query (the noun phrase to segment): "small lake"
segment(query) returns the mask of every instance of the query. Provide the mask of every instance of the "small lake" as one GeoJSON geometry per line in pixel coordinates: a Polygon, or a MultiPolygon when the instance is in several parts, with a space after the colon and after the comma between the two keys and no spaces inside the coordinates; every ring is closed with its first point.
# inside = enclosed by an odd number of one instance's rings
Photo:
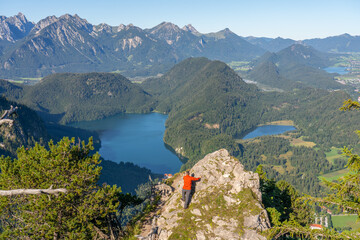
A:
{"type": "Polygon", "coordinates": [[[99,133],[101,143],[100,154],[104,159],[113,161],[118,163],[122,161],[125,162],[131,162],[142,167],[146,167],[155,173],[175,173],[179,171],[182,163],[176,155],[167,149],[163,141],[163,137],[165,129],[165,123],[167,115],[156,113],[148,114],[123,114],[100,120],[74,123],[69,126],[96,131],[99,133]]]}
{"type": "Polygon", "coordinates": [[[244,135],[243,139],[248,139],[266,135],[274,135],[281,134],[288,131],[296,130],[297,129],[293,126],[287,125],[264,125],[256,128],[256,129],[245,136],[244,135]]]}
{"type": "Polygon", "coordinates": [[[337,73],[341,75],[343,75],[349,73],[346,69],[348,68],[344,67],[328,67],[323,69],[325,70],[325,71],[329,73],[337,73]]]}

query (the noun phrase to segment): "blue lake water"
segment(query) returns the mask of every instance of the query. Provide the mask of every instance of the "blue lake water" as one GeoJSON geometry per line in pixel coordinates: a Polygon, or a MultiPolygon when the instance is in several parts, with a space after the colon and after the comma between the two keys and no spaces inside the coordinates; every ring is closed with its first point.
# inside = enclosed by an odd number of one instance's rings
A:
{"type": "Polygon", "coordinates": [[[293,126],[285,125],[263,125],[265,126],[260,126],[256,128],[256,129],[245,136],[244,135],[243,139],[248,139],[266,135],[272,135],[281,134],[288,131],[296,130],[297,129],[293,126]]]}
{"type": "Polygon", "coordinates": [[[168,116],[157,113],[149,114],[124,114],[100,120],[84,122],[78,122],[70,126],[96,131],[98,132],[101,140],[101,146],[99,153],[104,159],[116,162],[130,162],[149,169],[155,173],[175,173],[179,171],[182,163],[176,155],[166,148],[163,139],[165,128],[165,122],[168,116]]]}
{"type": "Polygon", "coordinates": [[[347,74],[349,72],[346,69],[346,67],[328,67],[323,69],[329,73],[337,73],[341,75],[347,74]]]}

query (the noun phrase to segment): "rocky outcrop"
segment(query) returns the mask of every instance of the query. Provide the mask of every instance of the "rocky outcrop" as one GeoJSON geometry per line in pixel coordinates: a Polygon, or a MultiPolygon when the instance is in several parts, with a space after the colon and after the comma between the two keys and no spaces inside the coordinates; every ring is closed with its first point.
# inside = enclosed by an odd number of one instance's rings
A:
{"type": "Polygon", "coordinates": [[[0,40],[5,40],[10,42],[14,42],[26,36],[31,30],[34,26],[34,23],[28,21],[25,16],[21,13],[18,13],[18,15],[11,17],[8,18],[4,16],[0,16],[0,40]]]}
{"type": "Polygon", "coordinates": [[[262,232],[270,227],[269,221],[266,210],[262,207],[261,200],[260,184],[258,174],[245,170],[242,164],[235,158],[229,155],[228,150],[222,149],[208,155],[197,163],[190,171],[197,177],[201,175],[201,180],[195,183],[193,187],[194,192],[188,209],[183,209],[183,203],[181,200],[181,191],[183,183],[181,174],[176,175],[172,185],[174,192],[169,196],[161,210],[161,213],[152,221],[152,225],[157,228],[158,238],[163,240],[168,239],[207,239],[266,239],[262,232]]]}
{"type": "Polygon", "coordinates": [[[193,34],[198,35],[196,34],[201,34],[190,24],[186,25],[182,28],[182,30],[190,32],[193,34]]]}

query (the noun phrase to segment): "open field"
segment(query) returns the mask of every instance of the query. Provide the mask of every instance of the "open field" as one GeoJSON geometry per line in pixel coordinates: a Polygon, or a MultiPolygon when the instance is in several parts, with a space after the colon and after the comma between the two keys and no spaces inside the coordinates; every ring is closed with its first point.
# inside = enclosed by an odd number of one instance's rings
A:
{"type": "Polygon", "coordinates": [[[333,226],[334,228],[339,227],[350,227],[354,230],[360,229],[360,222],[357,222],[357,215],[332,215],[331,217],[333,224],[333,226]]]}
{"type": "Polygon", "coordinates": [[[267,125],[283,125],[287,126],[289,125],[294,126],[294,122],[291,120],[278,120],[280,121],[275,121],[269,122],[265,124],[261,124],[260,126],[267,125]]]}
{"type": "Polygon", "coordinates": [[[281,174],[284,174],[285,172],[285,168],[284,170],[283,166],[279,165],[274,165],[273,168],[275,170],[281,174]]]}
{"type": "Polygon", "coordinates": [[[330,152],[326,152],[326,154],[325,152],[327,160],[331,163],[334,163],[334,160],[338,158],[346,159],[346,157],[342,155],[342,153],[338,154],[340,153],[338,152],[343,150],[340,148],[332,147],[330,152]]]}
{"type": "Polygon", "coordinates": [[[250,62],[244,61],[233,61],[227,64],[235,71],[248,71],[250,68],[250,62]]]}
{"type": "Polygon", "coordinates": [[[24,77],[20,78],[23,80],[35,81],[39,81],[43,78],[40,77],[36,78],[22,78],[24,77]]]}
{"type": "MultiPolygon", "coordinates": [[[[337,171],[336,171],[319,176],[319,178],[323,178],[329,181],[337,180],[338,179],[348,173],[350,171],[347,169],[342,169],[337,171]]],[[[342,150],[341,148],[332,147],[330,152],[325,152],[326,158],[329,162],[333,164],[335,159],[340,158],[345,159],[347,158],[340,153],[338,152],[342,150]]]]}
{"type": "Polygon", "coordinates": [[[293,146],[303,146],[312,148],[313,147],[317,144],[316,143],[308,141],[304,141],[302,138],[302,137],[298,138],[294,138],[290,139],[290,144],[293,146]]]}
{"type": "Polygon", "coordinates": [[[329,173],[319,176],[319,179],[323,178],[328,181],[331,181],[339,179],[339,178],[344,176],[345,175],[350,171],[346,168],[347,169],[344,169],[336,171],[329,173]]]}
{"type": "Polygon", "coordinates": [[[298,138],[293,138],[293,137],[289,135],[290,136],[284,135],[280,135],[278,136],[289,140],[291,146],[295,146],[295,147],[299,146],[303,146],[312,148],[317,145],[316,144],[316,143],[308,141],[304,141],[302,136],[298,138]]]}

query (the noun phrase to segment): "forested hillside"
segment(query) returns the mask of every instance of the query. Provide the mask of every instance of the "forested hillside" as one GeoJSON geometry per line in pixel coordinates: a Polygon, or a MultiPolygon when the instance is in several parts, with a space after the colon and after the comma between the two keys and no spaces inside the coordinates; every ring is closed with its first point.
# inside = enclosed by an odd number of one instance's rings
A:
{"type": "Polygon", "coordinates": [[[246,78],[254,81],[285,90],[292,90],[296,88],[311,87],[325,89],[344,89],[344,86],[334,80],[334,74],[327,73],[327,72],[321,69],[325,67],[331,65],[330,57],[331,55],[317,51],[311,47],[300,44],[295,44],[276,53],[267,53],[253,62],[254,67],[247,73],[246,78]]]}
{"type": "Polygon", "coordinates": [[[142,84],[145,89],[158,97],[159,104],[155,110],[169,113],[169,117],[166,123],[166,130],[164,138],[165,142],[171,146],[178,153],[189,159],[186,165],[188,167],[193,165],[200,157],[221,147],[230,149],[235,155],[239,155],[239,148],[232,138],[256,126],[259,122],[262,111],[262,106],[257,105],[260,93],[255,86],[246,84],[239,76],[224,63],[217,61],[213,61],[203,58],[190,58],[177,65],[161,78],[155,79],[151,79],[142,84]]]}
{"type": "Polygon", "coordinates": [[[181,156],[187,161],[183,168],[187,168],[193,165],[203,155],[221,147],[227,148],[234,154],[240,158],[249,169],[255,170],[258,164],[268,164],[267,171],[271,177],[287,180],[299,189],[308,193],[318,194],[320,190],[319,181],[317,177],[321,174],[343,167],[343,163],[329,163],[325,158],[325,152],[329,151],[330,147],[341,147],[345,145],[356,146],[358,140],[354,131],[360,128],[358,121],[360,114],[355,112],[340,112],[339,109],[344,101],[351,97],[343,91],[332,91],[310,88],[300,84],[301,89],[285,92],[260,92],[255,86],[244,83],[232,70],[222,63],[202,58],[196,58],[183,61],[162,77],[148,80],[141,85],[159,99],[156,110],[169,113],[164,140],[181,156]],[[268,156],[267,160],[262,160],[261,154],[255,154],[254,150],[261,148],[255,145],[245,144],[237,140],[258,125],[279,120],[292,120],[297,128],[297,136],[304,140],[314,142],[318,150],[290,146],[289,140],[267,141],[263,142],[261,149],[268,149],[264,153],[273,148],[272,144],[278,144],[280,149],[285,148],[287,150],[278,150],[268,156]],[[291,151],[291,157],[278,157],[291,151]],[[304,172],[308,173],[302,177],[303,181],[298,181],[304,172]],[[287,168],[290,174],[285,174],[287,168]]]}
{"type": "Polygon", "coordinates": [[[16,87],[4,82],[3,83],[8,90],[4,93],[8,98],[16,100],[32,108],[38,112],[42,118],[48,121],[66,123],[84,120],[94,120],[117,114],[117,113],[132,112],[142,113],[151,111],[154,105],[152,97],[138,86],[133,84],[127,79],[120,74],[102,73],[69,74],[57,74],[51,75],[45,78],[39,83],[33,86],[16,87]]]}
{"type": "Polygon", "coordinates": [[[29,147],[34,145],[35,141],[38,141],[44,142],[50,139],[49,138],[44,123],[35,112],[24,105],[9,101],[5,97],[0,97],[0,114],[2,115],[13,106],[18,108],[15,114],[10,117],[13,123],[2,123],[0,126],[0,155],[15,156],[18,148],[22,146],[29,147]]]}

